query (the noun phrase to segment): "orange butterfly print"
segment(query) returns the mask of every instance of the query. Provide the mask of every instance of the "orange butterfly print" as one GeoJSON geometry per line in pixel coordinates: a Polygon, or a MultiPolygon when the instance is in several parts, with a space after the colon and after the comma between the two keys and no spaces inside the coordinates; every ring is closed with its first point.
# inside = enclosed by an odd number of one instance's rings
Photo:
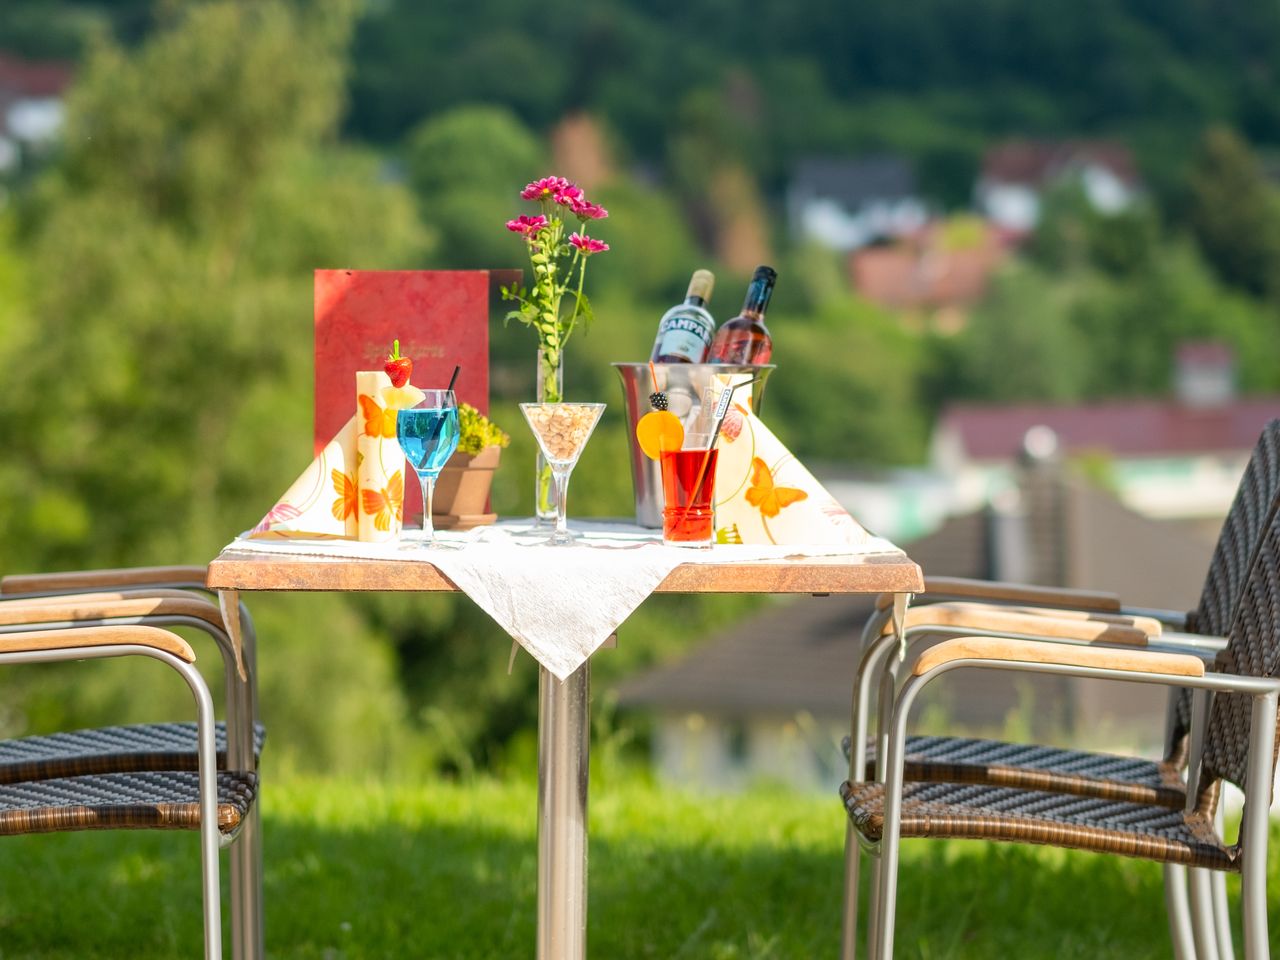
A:
{"type": "Polygon", "coordinates": [[[356,513],[357,507],[357,487],[354,475],[349,475],[333,468],[331,475],[334,490],[338,495],[332,505],[332,512],[335,519],[341,521],[356,513]]]}
{"type": "Polygon", "coordinates": [[[375,529],[386,532],[390,530],[393,517],[397,523],[403,522],[403,504],[404,482],[402,473],[398,471],[389,478],[388,485],[380,491],[368,490],[361,490],[361,503],[364,513],[374,516],[375,529]]]}
{"type": "Polygon", "coordinates": [[[364,420],[363,435],[371,437],[396,438],[397,409],[385,408],[369,395],[359,394],[358,400],[364,420]]]}
{"type": "Polygon", "coordinates": [[[744,495],[749,504],[759,509],[763,517],[776,517],[782,509],[794,503],[807,499],[809,493],[796,488],[775,486],[772,474],[769,468],[761,458],[755,457],[752,462],[752,477],[751,484],[744,495]]]}

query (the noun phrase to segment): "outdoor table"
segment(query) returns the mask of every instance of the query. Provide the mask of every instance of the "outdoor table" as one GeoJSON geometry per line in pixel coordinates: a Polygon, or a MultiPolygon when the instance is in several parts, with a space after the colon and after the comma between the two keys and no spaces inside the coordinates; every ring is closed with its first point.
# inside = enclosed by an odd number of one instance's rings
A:
{"type": "MultiPolygon", "coordinates": [[[[586,953],[587,860],[587,818],[590,660],[562,682],[540,664],[538,728],[538,791],[537,960],[584,960],[586,953]]],[[[741,562],[685,563],[672,570],[653,592],[661,593],[854,594],[892,593],[906,596],[924,590],[921,569],[902,552],[841,556],[822,556],[741,562]]],[[[209,565],[207,586],[218,591],[365,591],[458,592],[457,586],[430,563],[225,551],[209,565]]]]}

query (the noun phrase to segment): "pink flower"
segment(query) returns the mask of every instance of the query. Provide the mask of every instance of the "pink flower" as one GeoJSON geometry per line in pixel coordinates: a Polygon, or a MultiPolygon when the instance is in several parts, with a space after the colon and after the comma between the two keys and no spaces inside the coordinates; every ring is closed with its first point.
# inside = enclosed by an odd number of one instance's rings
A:
{"type": "Polygon", "coordinates": [[[547,217],[540,215],[533,216],[521,215],[516,219],[507,221],[506,225],[508,230],[530,236],[547,226],[547,217]]]}
{"type": "Polygon", "coordinates": [[[581,188],[567,181],[560,191],[556,194],[554,198],[557,203],[562,205],[569,206],[579,203],[586,202],[584,193],[581,188]]]}
{"type": "Polygon", "coordinates": [[[610,248],[607,243],[589,237],[584,234],[572,234],[569,239],[571,244],[587,255],[608,251],[610,248]]]}
{"type": "Polygon", "coordinates": [[[520,195],[522,199],[538,201],[550,199],[559,201],[560,196],[567,190],[575,191],[578,197],[582,191],[564,177],[550,176],[528,183],[520,195]]]}
{"type": "Polygon", "coordinates": [[[582,221],[608,218],[608,211],[599,204],[588,201],[583,197],[573,201],[569,204],[573,213],[582,221]]]}

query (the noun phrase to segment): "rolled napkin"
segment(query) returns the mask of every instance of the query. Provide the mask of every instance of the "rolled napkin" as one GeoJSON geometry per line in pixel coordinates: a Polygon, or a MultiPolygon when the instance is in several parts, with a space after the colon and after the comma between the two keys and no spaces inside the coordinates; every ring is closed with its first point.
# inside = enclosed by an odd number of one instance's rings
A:
{"type": "MultiPolygon", "coordinates": [[[[845,545],[860,548],[874,537],[851,516],[788,449],[751,409],[748,388],[735,393],[719,433],[715,488],[715,535],[717,543],[845,545]]],[[[747,379],[745,375],[715,376],[712,387],[715,398],[732,383],[747,379]]]]}
{"type": "Polygon", "coordinates": [[[386,402],[384,394],[393,390],[390,378],[383,371],[359,371],[356,375],[356,475],[359,496],[356,515],[358,540],[369,542],[380,542],[397,539],[402,525],[405,487],[405,457],[396,437],[397,406],[386,402]]]}

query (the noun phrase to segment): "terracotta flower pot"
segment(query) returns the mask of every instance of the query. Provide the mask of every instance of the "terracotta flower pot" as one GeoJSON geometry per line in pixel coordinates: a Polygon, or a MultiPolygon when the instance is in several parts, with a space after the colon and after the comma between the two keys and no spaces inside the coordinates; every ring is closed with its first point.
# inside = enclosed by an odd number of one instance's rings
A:
{"type": "Polygon", "coordinates": [[[436,483],[432,507],[433,524],[439,529],[464,529],[495,522],[497,514],[486,512],[493,475],[499,464],[501,447],[491,446],[474,455],[456,451],[443,468],[436,483]]]}

